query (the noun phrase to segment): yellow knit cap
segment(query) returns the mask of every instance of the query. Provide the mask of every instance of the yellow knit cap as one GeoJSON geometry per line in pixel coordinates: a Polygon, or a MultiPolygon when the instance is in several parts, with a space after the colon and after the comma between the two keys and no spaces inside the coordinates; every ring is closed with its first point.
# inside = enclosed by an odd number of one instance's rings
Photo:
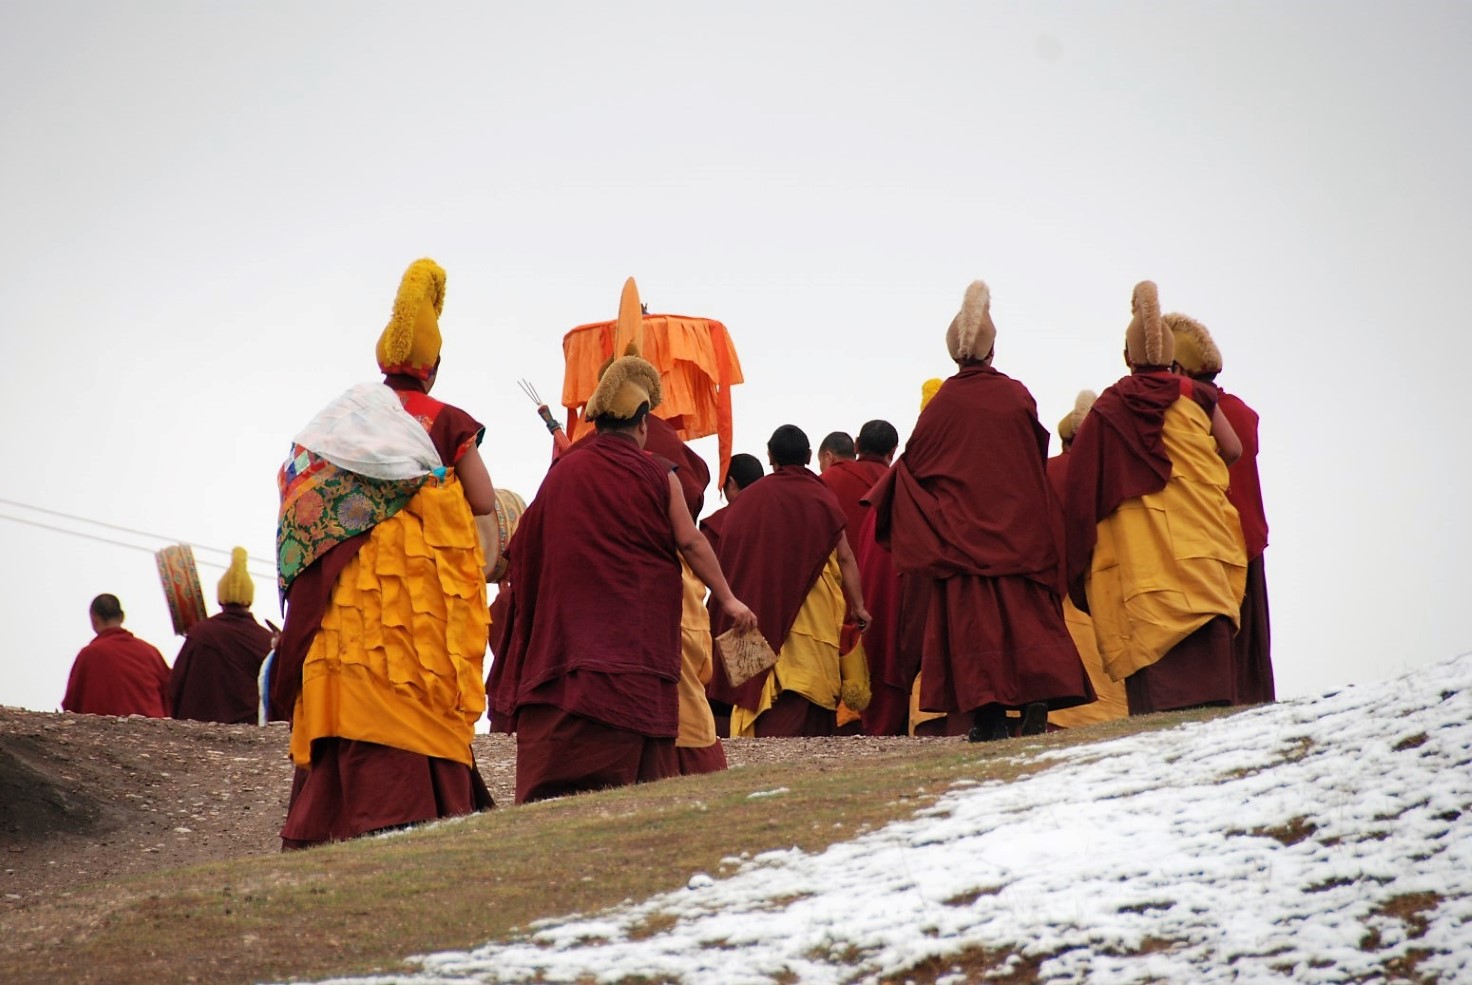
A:
{"type": "Polygon", "coordinates": [[[248,554],[245,548],[238,546],[233,548],[231,564],[225,575],[220,579],[217,589],[217,601],[222,606],[229,604],[240,604],[248,607],[253,603],[254,585],[247,569],[248,554]]]}
{"type": "Polygon", "coordinates": [[[941,387],[943,380],[939,378],[932,378],[925,381],[922,385],[922,392],[920,408],[923,411],[941,387]]]}
{"type": "Polygon", "coordinates": [[[377,361],[381,372],[407,374],[423,380],[429,379],[439,359],[441,346],[438,318],[442,310],[446,284],[446,272],[433,260],[426,258],[413,262],[403,276],[395,301],[392,318],[381,334],[376,347],[377,361]]]}

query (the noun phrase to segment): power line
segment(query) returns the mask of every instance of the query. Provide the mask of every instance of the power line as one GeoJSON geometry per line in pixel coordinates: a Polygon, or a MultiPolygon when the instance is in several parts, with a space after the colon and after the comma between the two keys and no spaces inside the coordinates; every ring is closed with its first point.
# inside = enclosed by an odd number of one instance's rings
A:
{"type": "MultiPolygon", "coordinates": [[[[156,555],[155,549],[93,534],[0,513],[0,519],[93,541],[156,555]]],[[[196,565],[221,570],[228,570],[229,565],[209,560],[196,560],[196,565]]],[[[256,577],[274,581],[278,573],[273,570],[268,573],[251,569],[250,573],[256,577]]],[[[163,539],[160,535],[147,534],[122,528],[113,529],[124,529],[128,532],[163,539]]],[[[8,503],[11,501],[0,499],[0,503],[8,503]]]]}
{"type": "MultiPolygon", "coordinates": [[[[184,538],[173,537],[140,530],[12,500],[0,497],[0,504],[6,505],[61,518],[89,524],[125,533],[178,543],[190,543],[194,550],[210,551],[228,556],[232,554],[231,549],[223,549],[190,542],[184,538]]],[[[46,527],[42,524],[32,523],[33,525],[66,533],[73,533],[73,531],[55,527],[46,527]]],[[[104,542],[119,543],[98,537],[93,537],[104,542]]],[[[90,536],[78,532],[77,536],[90,536]]],[[[12,517],[3,517],[9,519],[17,519],[12,517]]],[[[120,546],[137,546],[123,544],[120,546]]]]}

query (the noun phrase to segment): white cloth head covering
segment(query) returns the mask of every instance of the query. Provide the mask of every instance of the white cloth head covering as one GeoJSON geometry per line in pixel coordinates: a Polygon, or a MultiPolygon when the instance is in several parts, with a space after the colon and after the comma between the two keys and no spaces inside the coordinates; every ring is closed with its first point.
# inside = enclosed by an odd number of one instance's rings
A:
{"type": "Polygon", "coordinates": [[[294,439],[296,443],[342,469],[373,479],[400,480],[420,477],[441,466],[440,457],[424,427],[406,411],[391,387],[379,382],[356,384],[321,410],[294,439]]]}

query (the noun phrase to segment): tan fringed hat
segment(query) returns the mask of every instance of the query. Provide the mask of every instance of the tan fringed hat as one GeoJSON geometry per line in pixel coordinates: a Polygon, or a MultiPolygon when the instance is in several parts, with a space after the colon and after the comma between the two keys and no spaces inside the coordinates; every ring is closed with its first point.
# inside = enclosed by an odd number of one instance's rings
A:
{"type": "Polygon", "coordinates": [[[233,547],[230,567],[217,584],[217,601],[222,606],[229,604],[240,604],[248,607],[253,603],[254,585],[247,569],[248,553],[244,547],[233,547]]]}
{"type": "Polygon", "coordinates": [[[1222,356],[1208,329],[1198,321],[1181,313],[1170,313],[1163,316],[1163,321],[1173,336],[1174,350],[1174,359],[1190,376],[1206,376],[1218,373],[1222,370],[1222,356]]]}
{"type": "Polygon", "coordinates": [[[441,342],[438,319],[442,311],[446,284],[446,272],[433,260],[425,258],[413,262],[403,276],[394,304],[392,318],[381,334],[376,347],[377,360],[380,370],[386,374],[403,373],[426,381],[432,374],[440,356],[441,342]]]}
{"type": "Polygon", "coordinates": [[[662,402],[662,389],[658,370],[650,362],[636,355],[628,355],[613,360],[604,373],[584,408],[583,415],[586,420],[595,420],[601,417],[627,421],[636,415],[641,405],[647,402],[651,411],[662,402]]]}
{"type": "Polygon", "coordinates": [[[1131,367],[1169,367],[1173,360],[1173,338],[1171,332],[1167,330],[1162,321],[1156,283],[1143,280],[1134,287],[1131,304],[1132,318],[1126,332],[1126,354],[1131,367]]]}
{"type": "Polygon", "coordinates": [[[974,360],[979,361],[984,359],[992,352],[995,340],[996,330],[989,311],[990,299],[989,287],[982,281],[978,280],[971,283],[966,290],[961,308],[948,327],[946,338],[947,348],[952,359],[959,364],[974,360]]]}
{"type": "Polygon", "coordinates": [[[1061,441],[1071,441],[1097,398],[1097,394],[1093,390],[1083,389],[1077,394],[1073,409],[1058,422],[1057,432],[1061,441]]]}

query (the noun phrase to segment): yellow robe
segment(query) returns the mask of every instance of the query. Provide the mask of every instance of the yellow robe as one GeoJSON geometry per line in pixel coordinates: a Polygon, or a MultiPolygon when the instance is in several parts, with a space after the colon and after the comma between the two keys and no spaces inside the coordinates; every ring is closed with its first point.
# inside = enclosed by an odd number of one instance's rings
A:
{"type": "Polygon", "coordinates": [[[681,675],[678,683],[679,721],[676,747],[706,748],[718,741],[713,715],[705,691],[705,685],[711,679],[713,671],[710,616],[704,605],[706,587],[694,573],[682,556],[683,598],[681,624],[681,675]]]}
{"type": "Polygon", "coordinates": [[[1125,685],[1109,677],[1104,670],[1091,617],[1077,608],[1066,596],[1063,603],[1065,623],[1076,646],[1097,696],[1096,702],[1049,713],[1048,724],[1061,728],[1073,728],[1129,717],[1125,685]]]}
{"type": "Polygon", "coordinates": [[[295,765],[309,769],[312,740],[328,737],[365,741],[470,765],[474,725],[486,709],[482,667],[489,623],[483,554],[469,507],[454,475],[441,482],[431,479],[402,511],[378,525],[339,577],[303,664],[301,693],[295,706],[290,747],[295,765]]]}
{"type": "Polygon", "coordinates": [[[1160,491],[1126,501],[1100,524],[1086,587],[1098,647],[1105,672],[1117,682],[1158,661],[1184,638],[1218,614],[1226,616],[1237,626],[1246,579],[1246,550],[1238,514],[1225,497],[1229,475],[1210,433],[1210,419],[1195,401],[1182,397],[1166,410],[1162,434],[1172,465],[1171,477],[1160,491]]]}
{"type": "Polygon", "coordinates": [[[754,737],[756,718],[772,706],[778,696],[785,690],[796,691],[815,704],[830,710],[837,708],[841,686],[839,639],[846,608],[842,590],[841,571],[835,550],[829,557],[820,575],[806,596],[791,629],[778,652],[778,659],[767,679],[757,709],[749,709],[738,705],[732,708],[730,730],[733,737],[754,737]]]}

